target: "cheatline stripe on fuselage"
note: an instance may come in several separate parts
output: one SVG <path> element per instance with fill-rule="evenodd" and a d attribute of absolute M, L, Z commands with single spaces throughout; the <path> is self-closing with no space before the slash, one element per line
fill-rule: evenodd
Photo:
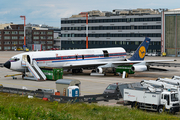
<path fill-rule="evenodd" d="M 104 54 L 96 55 L 84 55 L 84 59 L 82 59 L 82 55 L 77 55 L 77 59 L 76 60 L 76 55 L 72 56 L 61 56 L 55 57 L 41 58 L 34 58 L 32 59 L 38 61 L 36 62 L 45 61 L 60 62 L 70 61 L 85 60 L 90 60 L 105 59 L 118 58 L 120 56 L 126 56 L 126 53 L 124 52 L 122 53 L 118 53 L 114 54 L 116 53 L 110 54 L 109 53 L 109 57 L 104 57 Z"/>

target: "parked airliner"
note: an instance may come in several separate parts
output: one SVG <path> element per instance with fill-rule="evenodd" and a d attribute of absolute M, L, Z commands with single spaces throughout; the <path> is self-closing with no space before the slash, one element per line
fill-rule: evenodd
<path fill-rule="evenodd" d="M 27 52 L 19 54 L 18 54 L 10 58 L 4 65 L 7 68 L 12 70 L 21 72 L 25 73 L 25 69 L 22 65 L 23 56 L 26 56 L 27 61 L 31 64 L 34 59 L 36 61 L 38 66 L 41 67 L 53 67 L 67 69 L 71 69 L 73 73 L 82 72 L 82 69 L 94 69 L 98 73 L 105 73 L 109 71 L 110 70 L 114 70 L 115 67 L 123 65 L 128 65 L 133 64 L 132 70 L 137 71 L 143 71 L 148 70 L 148 63 L 158 62 L 173 61 L 175 60 L 144 60 L 146 52 L 147 52 L 149 44 L 151 39 L 147 38 L 145 38 L 145 39 L 137 49 L 133 56 L 131 58 L 127 59 L 126 57 L 126 53 L 125 49 L 121 47 L 113 48 L 108 48 L 88 49 L 68 50 L 45 51 Z"/>

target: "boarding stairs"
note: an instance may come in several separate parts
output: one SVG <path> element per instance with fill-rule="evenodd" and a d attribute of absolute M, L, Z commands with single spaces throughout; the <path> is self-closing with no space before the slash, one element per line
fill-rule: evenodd
<path fill-rule="evenodd" d="M 25 76 L 24 79 L 32 80 L 41 81 L 45 81 L 47 79 L 43 72 L 41 70 L 38 66 L 36 61 L 34 60 L 32 61 L 32 65 L 28 62 L 26 58 L 22 60 L 22 66 L 28 69 L 29 71 L 32 75 L 33 76 Z"/>

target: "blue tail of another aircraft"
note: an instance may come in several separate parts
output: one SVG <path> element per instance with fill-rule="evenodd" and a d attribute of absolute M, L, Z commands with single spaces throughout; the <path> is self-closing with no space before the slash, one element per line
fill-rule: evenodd
<path fill-rule="evenodd" d="M 137 49 L 132 57 L 127 60 L 129 60 L 133 61 L 144 60 L 146 52 L 147 52 L 150 42 L 151 39 L 147 38 L 145 38 L 145 39 Z"/>

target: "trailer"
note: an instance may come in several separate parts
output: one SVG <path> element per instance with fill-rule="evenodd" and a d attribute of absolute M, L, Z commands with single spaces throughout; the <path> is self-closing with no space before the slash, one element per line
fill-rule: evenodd
<path fill-rule="evenodd" d="M 125 88 L 124 91 L 124 96 L 123 98 L 124 102 L 128 102 L 131 106 L 132 108 L 136 106 L 137 108 L 142 109 L 156 111 L 160 113 L 164 112 L 162 111 L 167 111 L 171 113 L 175 113 L 179 111 L 179 107 L 178 92 L 176 91 L 169 91 L 162 89 L 162 91 L 158 91 L 152 92 L 147 88 L 142 88 L 138 87 L 140 88 Z"/>

